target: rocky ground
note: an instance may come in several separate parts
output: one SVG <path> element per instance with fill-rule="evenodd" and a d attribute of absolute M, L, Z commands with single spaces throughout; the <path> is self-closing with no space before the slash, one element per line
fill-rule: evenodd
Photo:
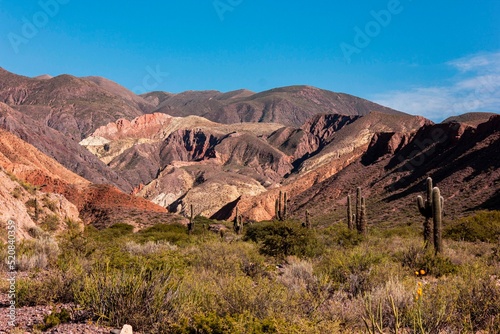
<path fill-rule="evenodd" d="M 18 334 L 31 333 L 39 333 L 39 330 L 34 329 L 35 325 L 44 323 L 44 317 L 52 312 L 54 308 L 57 310 L 65 309 L 70 310 L 72 321 L 68 323 L 61 324 L 48 330 L 44 333 L 84 334 L 89 333 L 105 334 L 111 333 L 113 329 L 105 326 L 99 326 L 89 321 L 85 321 L 81 313 L 75 309 L 75 305 L 69 304 L 60 304 L 52 306 L 33 306 L 21 307 L 16 309 L 16 327 L 13 328 L 8 325 L 9 320 L 9 300 L 7 294 L 3 293 L 0 296 L 0 333 L 14 333 Z"/>

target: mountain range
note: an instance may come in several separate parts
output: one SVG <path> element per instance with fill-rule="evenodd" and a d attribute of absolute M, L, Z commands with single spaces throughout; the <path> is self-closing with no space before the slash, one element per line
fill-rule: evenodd
<path fill-rule="evenodd" d="M 456 217 L 478 209 L 500 209 L 500 114 L 472 113 L 456 116 L 437 124 L 423 117 L 409 115 L 348 94 L 336 93 L 308 86 L 282 87 L 259 93 L 243 90 L 224 93 L 216 91 L 190 91 L 177 94 L 154 92 L 138 95 L 111 81 L 100 77 L 48 76 L 29 78 L 0 69 L 0 177 L 3 181 L 0 190 L 3 205 L 2 220 L 14 218 L 20 222 L 22 236 L 29 237 L 30 228 L 57 217 L 61 230 L 68 219 L 101 227 L 124 221 L 140 228 L 156 222 L 184 222 L 192 204 L 196 214 L 216 219 L 232 219 L 237 208 L 247 222 L 272 219 L 275 213 L 275 201 L 280 191 L 288 193 L 290 216 L 302 220 L 307 209 L 316 220 L 335 221 L 344 219 L 346 196 L 360 186 L 367 197 L 370 223 L 411 221 L 417 214 L 415 197 L 424 190 L 424 179 L 431 175 L 442 190 L 448 217 Z"/>

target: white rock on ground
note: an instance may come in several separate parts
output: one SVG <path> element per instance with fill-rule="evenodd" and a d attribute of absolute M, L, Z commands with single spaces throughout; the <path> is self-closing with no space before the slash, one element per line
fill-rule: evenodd
<path fill-rule="evenodd" d="M 127 324 L 125 325 L 124 325 L 120 333 L 121 334 L 133 334 L 133 331 L 132 326 L 131 326 Z"/>

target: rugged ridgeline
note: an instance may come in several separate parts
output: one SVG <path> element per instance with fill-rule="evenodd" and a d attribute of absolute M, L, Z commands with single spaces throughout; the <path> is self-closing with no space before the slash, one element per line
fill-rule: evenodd
<path fill-rule="evenodd" d="M 132 216 L 148 217 L 149 221 L 169 221 L 166 210 L 187 215 L 192 204 L 195 213 L 222 219 L 234 219 L 236 204 L 244 220 L 263 220 L 275 217 L 275 204 L 280 192 L 287 192 L 287 216 L 303 218 L 307 209 L 313 217 L 330 215 L 333 219 L 342 218 L 348 192 L 361 186 L 372 222 L 407 217 L 405 210 L 413 201 L 414 193 L 421 191 L 422 180 L 430 174 L 439 185 L 447 202 L 445 214 L 460 214 L 472 208 L 499 208 L 498 161 L 498 116 L 481 113 L 461 115 L 442 124 L 434 124 L 422 117 L 408 115 L 349 95 L 330 92 L 307 86 L 284 87 L 260 93 L 243 90 L 226 93 L 207 91 L 175 94 L 156 92 L 138 96 L 113 82 L 99 77 L 76 78 L 71 76 L 25 78 L 0 69 L 0 109 L 0 126 L 38 149 L 39 153 L 55 159 L 66 168 L 89 181 L 85 186 L 67 182 L 60 184 L 21 174 L 20 178 L 41 186 L 45 183 L 46 190 L 63 196 L 79 210 L 80 218 L 98 225 L 105 225 L 118 220 L 129 221 Z M 120 191 L 136 194 L 131 197 Z"/>
<path fill-rule="evenodd" d="M 83 79 L 68 75 L 63 75 L 52 78 L 31 78 L 15 75 L 0 68 L 0 101 L 21 112 L 45 124 L 78 141 L 87 136 L 98 127 L 121 118 L 134 118 L 154 108 L 140 97 L 134 97 L 124 88 L 119 89 L 117 84 L 108 84 L 109 81 L 93 78 Z"/>
<path fill-rule="evenodd" d="M 394 110 L 363 99 L 346 94 L 336 93 L 308 86 L 292 86 L 288 87 L 278 88 L 259 93 L 255 93 L 245 90 L 223 93 L 216 91 L 207 91 L 201 92 L 191 91 L 178 94 L 167 94 L 155 92 L 143 95 L 145 99 L 156 105 L 156 111 L 182 117 L 193 115 L 201 116 L 218 123 L 260 122 L 265 123 L 279 123 L 286 126 L 299 127 L 316 114 L 338 114 L 355 116 L 368 114 L 373 111 L 382 112 L 388 114 L 402 114 Z"/>

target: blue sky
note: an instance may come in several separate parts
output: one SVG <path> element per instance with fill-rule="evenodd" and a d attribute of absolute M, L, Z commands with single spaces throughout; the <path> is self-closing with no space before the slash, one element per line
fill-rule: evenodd
<path fill-rule="evenodd" d="M 314 1 L 216 0 L 152 1 L 147 2 L 54 0 L 0 1 L 0 66 L 12 72 L 29 76 L 44 74 L 56 75 L 66 73 L 78 76 L 97 75 L 111 79 L 134 91 L 159 90 L 174 92 L 211 89 L 227 91 L 243 88 L 259 91 L 281 86 L 304 84 L 363 97 L 403 111 L 440 120 L 450 115 L 471 111 L 500 111 L 500 2 L 496 0 L 440 2 L 423 0 L 368 0 L 352 2 Z"/>

